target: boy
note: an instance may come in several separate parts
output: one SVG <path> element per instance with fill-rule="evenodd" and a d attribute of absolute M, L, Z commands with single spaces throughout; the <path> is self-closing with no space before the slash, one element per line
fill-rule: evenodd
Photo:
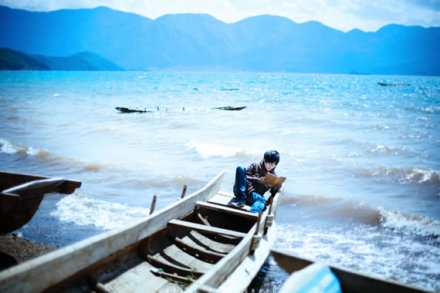
<path fill-rule="evenodd" d="M 244 206 L 245 203 L 251 206 L 250 212 L 257 213 L 262 212 L 266 205 L 266 200 L 263 194 L 270 189 L 273 196 L 282 186 L 272 186 L 265 184 L 265 177 L 268 172 L 276 176 L 275 169 L 280 160 L 280 156 L 277 150 L 270 150 L 265 152 L 262 160 L 258 163 L 251 163 L 247 169 L 240 166 L 237 167 L 236 172 L 235 181 L 233 189 L 235 198 L 230 204 L 231 206 L 239 208 Z"/>

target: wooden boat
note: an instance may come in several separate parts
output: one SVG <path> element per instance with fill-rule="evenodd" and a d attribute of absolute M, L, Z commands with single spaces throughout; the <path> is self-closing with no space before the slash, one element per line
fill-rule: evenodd
<path fill-rule="evenodd" d="M 349 292 L 368 293 L 372 292 L 379 293 L 398 292 L 405 293 L 428 292 L 419 288 L 413 287 L 395 282 L 391 281 L 382 280 L 374 277 L 340 268 L 330 266 L 329 268 L 337 278 L 340 284 L 342 292 Z M 314 261 L 298 256 L 292 253 L 276 249 L 272 249 L 271 254 L 279 266 L 290 274 L 301 270 L 314 263 Z"/>
<path fill-rule="evenodd" d="M 77 188 L 81 186 L 81 182 L 72 180 L 68 180 L 61 178 L 53 178 L 6 172 L 0 172 L 0 188 L 1 192 L 0 203 L 0 235 L 16 230 L 28 222 L 33 217 L 39 206 L 45 194 L 53 192 L 70 194 Z"/>
<path fill-rule="evenodd" d="M 122 113 L 142 113 L 153 112 L 150 110 L 145 110 L 147 109 L 142 110 L 138 109 L 134 109 L 123 107 L 116 107 L 114 108 Z"/>
<path fill-rule="evenodd" d="M 47 254 L 30 261 L 0 272 L 0 292 L 24 292 L 28 291 L 63 292 L 182 292 L 212 292 L 216 291 L 229 292 L 240 292 L 246 289 L 268 256 L 275 237 L 275 226 L 273 221 L 280 198 L 279 193 L 269 199 L 269 203 L 264 212 L 257 215 L 248 212 L 249 208 L 245 209 L 235 209 L 227 206 L 233 195 L 218 191 L 224 171 L 200 190 L 179 200 L 161 211 L 155 212 L 139 223 L 123 229 L 107 232 Z"/>
<path fill-rule="evenodd" d="M 246 108 L 246 106 L 224 106 L 222 107 L 213 107 L 212 109 L 224 110 L 229 111 L 238 111 L 242 110 Z"/>

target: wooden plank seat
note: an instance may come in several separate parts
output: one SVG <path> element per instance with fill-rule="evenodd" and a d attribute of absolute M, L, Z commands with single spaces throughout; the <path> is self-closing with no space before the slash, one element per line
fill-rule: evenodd
<path fill-rule="evenodd" d="M 204 233 L 211 234 L 216 234 L 233 237 L 238 238 L 244 238 L 246 235 L 246 233 L 239 232 L 232 230 L 214 227 L 210 226 L 206 226 L 204 225 L 176 219 L 175 219 L 168 221 L 168 225 L 197 231 Z"/>
<path fill-rule="evenodd" d="M 210 203 L 223 206 L 229 206 L 229 205 L 235 198 L 235 196 L 233 194 L 221 191 L 219 191 L 210 199 L 207 201 Z M 243 207 L 239 208 L 232 208 L 231 206 L 232 209 L 245 211 L 249 212 L 251 207 L 248 205 L 244 205 Z"/>
<path fill-rule="evenodd" d="M 197 202 L 196 203 L 196 209 L 203 210 L 211 210 L 231 215 L 235 215 L 243 217 L 251 220 L 255 220 L 255 222 L 258 218 L 258 214 L 254 213 L 249 213 L 248 211 L 221 205 L 209 202 L 203 202 L 199 201 Z"/>

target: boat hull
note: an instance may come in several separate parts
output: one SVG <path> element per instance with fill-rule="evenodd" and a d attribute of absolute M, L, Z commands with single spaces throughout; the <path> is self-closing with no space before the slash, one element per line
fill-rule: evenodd
<path fill-rule="evenodd" d="M 68 180 L 61 178 L 54 178 L 6 172 L 0 172 L 0 235 L 11 232 L 23 226 L 33 217 L 44 197 L 48 193 L 62 193 L 67 194 L 71 193 L 77 188 L 81 187 L 81 182 L 73 180 Z"/>
<path fill-rule="evenodd" d="M 341 286 L 342 292 L 351 292 L 366 293 L 375 292 L 379 293 L 398 292 L 405 293 L 428 292 L 421 289 L 390 281 L 382 280 L 374 277 L 340 268 L 330 266 L 331 271 L 335 274 Z M 272 249 L 271 253 L 278 265 L 290 274 L 291 274 L 305 268 L 314 263 L 314 261 L 295 255 L 295 254 L 280 250 Z"/>
<path fill-rule="evenodd" d="M 144 221 L 126 228 L 101 234 L 9 269 L 0 273 L 0 291 L 15 292 L 32 292 L 36 291 L 55 292 L 191 292 L 208 291 L 225 292 L 245 290 L 266 260 L 275 237 L 274 217 L 280 200 L 280 193 L 268 199 L 269 205 L 263 213 L 253 214 L 248 211 L 249 207 L 242 209 L 228 208 L 227 203 L 233 199 L 233 195 L 218 191 L 224 171 L 203 188 L 170 206 L 147 217 Z"/>

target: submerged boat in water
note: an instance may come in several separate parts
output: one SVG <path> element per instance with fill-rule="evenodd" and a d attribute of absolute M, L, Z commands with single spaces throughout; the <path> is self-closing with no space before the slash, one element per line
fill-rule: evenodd
<path fill-rule="evenodd" d="M 66 247 L 0 272 L 0 292 L 11 292 L 41 291 L 50 292 L 187 292 L 241 292 L 245 290 L 256 275 L 268 256 L 275 237 L 274 219 L 280 200 L 280 193 L 270 197 L 265 212 L 258 214 L 249 213 L 249 207 L 234 209 L 227 205 L 233 199 L 233 195 L 219 191 L 224 171 L 199 190 L 181 199 L 160 211 L 152 213 L 144 221 L 123 229 L 107 232 Z"/>
<path fill-rule="evenodd" d="M 55 178 L 7 172 L 0 172 L 0 235 L 11 232 L 21 227 L 31 220 L 35 213 L 38 209 L 46 193 L 60 193 L 69 194 L 81 186 L 81 181 L 68 180 L 61 178 Z"/>
<path fill-rule="evenodd" d="M 144 110 L 137 109 L 133 109 L 125 107 L 115 107 L 115 109 L 119 111 L 121 113 L 143 113 L 152 112 L 151 110 L 143 109 Z"/>
<path fill-rule="evenodd" d="M 212 109 L 222 110 L 231 111 L 238 111 L 242 110 L 246 108 L 246 106 L 223 106 L 221 107 L 213 107 Z"/>

